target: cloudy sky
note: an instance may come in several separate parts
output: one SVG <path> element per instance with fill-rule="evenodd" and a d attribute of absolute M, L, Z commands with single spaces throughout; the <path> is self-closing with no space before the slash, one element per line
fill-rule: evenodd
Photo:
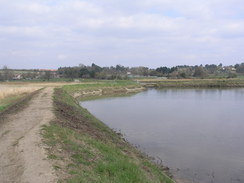
<path fill-rule="evenodd" d="M 120 64 L 126 66 L 146 66 L 152 68 L 163 66 L 211 64 L 210 63 L 227 65 L 244 62 L 244 0 L 238 0 L 132 0 L 19 0 L 0 0 L 0 67 L 6 65 L 12 68 L 57 68 L 61 66 L 74 66 L 81 63 L 87 65 L 94 63 L 101 66 L 107 66 Z"/>

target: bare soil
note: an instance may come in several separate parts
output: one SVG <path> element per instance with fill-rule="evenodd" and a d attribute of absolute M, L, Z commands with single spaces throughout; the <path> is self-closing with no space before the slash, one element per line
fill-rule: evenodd
<path fill-rule="evenodd" d="M 42 125 L 47 124 L 54 119 L 52 99 L 53 92 L 53 88 L 48 87 L 35 94 L 22 110 L 18 110 L 14 113 L 4 114 L 4 118 L 0 115 L 0 183 L 47 183 L 51 183 L 57 181 L 54 171 L 51 164 L 47 158 L 47 154 L 40 135 L 40 129 Z"/>
<path fill-rule="evenodd" d="M 76 107 L 63 102 L 62 100 L 63 94 L 62 95 L 62 90 L 59 89 L 55 91 L 56 100 L 54 100 L 54 106 L 56 117 L 54 121 L 54 122 L 59 124 L 64 127 L 67 127 L 80 133 L 88 134 L 89 135 L 98 139 L 106 142 L 108 139 L 111 140 L 115 138 L 114 135 L 114 131 L 108 127 L 100 121 L 99 121 L 94 117 L 90 117 L 92 116 L 87 110 L 80 107 Z M 120 145 L 125 145 L 123 141 L 118 141 L 117 136 L 116 141 L 116 143 L 123 143 Z M 75 100 L 74 103 L 76 103 Z"/>

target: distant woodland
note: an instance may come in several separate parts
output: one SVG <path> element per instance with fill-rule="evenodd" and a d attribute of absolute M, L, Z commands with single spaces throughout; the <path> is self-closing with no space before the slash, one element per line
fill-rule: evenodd
<path fill-rule="evenodd" d="M 191 66 L 185 65 L 170 67 L 163 66 L 153 69 L 146 67 L 141 66 L 139 67 L 127 67 L 120 65 L 113 66 L 107 67 L 102 67 L 93 63 L 92 65 L 88 66 L 81 64 L 79 66 L 71 67 L 61 67 L 56 70 L 42 70 L 38 69 L 28 70 L 23 69 L 19 70 L 11 69 L 5 66 L 0 70 L 0 81 L 13 80 L 31 80 L 35 79 L 48 80 L 56 78 L 64 78 L 73 80 L 77 78 L 98 79 L 106 79 L 110 80 L 117 79 L 125 79 L 147 77 L 159 77 L 167 79 L 175 79 L 208 78 L 230 78 L 243 77 L 244 73 L 244 63 L 227 66 L 223 66 L 221 63 L 217 65 L 213 64 Z"/>

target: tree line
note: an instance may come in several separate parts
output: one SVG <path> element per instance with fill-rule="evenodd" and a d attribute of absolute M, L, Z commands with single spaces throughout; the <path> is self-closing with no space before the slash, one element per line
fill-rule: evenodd
<path fill-rule="evenodd" d="M 61 67 L 58 69 L 58 73 L 61 77 L 68 78 L 83 78 L 106 79 L 127 79 L 131 77 L 163 77 L 179 79 L 184 78 L 198 78 L 221 77 L 235 78 L 240 74 L 244 74 L 244 63 L 233 65 L 228 66 L 224 66 L 221 64 L 217 65 L 213 64 L 209 64 L 197 66 L 190 66 L 186 65 L 170 67 L 162 66 L 164 67 L 159 67 L 155 69 L 151 69 L 147 67 L 139 66 L 141 67 L 127 67 L 120 65 L 113 66 L 109 67 L 101 67 L 93 63 L 91 66 L 80 65 L 75 67 Z"/>
<path fill-rule="evenodd" d="M 244 63 L 226 66 L 224 66 L 221 64 L 216 65 L 214 64 L 198 65 L 192 66 L 184 65 L 169 67 L 164 66 L 153 69 L 146 67 L 141 66 L 139 67 L 127 67 L 120 65 L 113 66 L 107 67 L 102 67 L 93 63 L 90 66 L 81 64 L 79 66 L 69 67 L 60 67 L 57 71 L 53 72 L 46 71 L 44 72 L 38 72 L 38 70 L 25 70 L 21 74 L 21 79 L 39 79 L 48 80 L 54 78 L 67 78 L 71 79 L 80 78 L 105 79 L 126 79 L 138 77 L 163 77 L 175 79 L 194 78 L 234 78 L 238 76 L 244 74 Z M 10 69 L 5 65 L 0 71 L 0 81 L 12 80 L 16 78 L 16 74 L 14 70 Z"/>
<path fill-rule="evenodd" d="M 28 80 L 37 79 L 48 80 L 56 77 L 57 76 L 56 72 L 52 71 L 41 71 L 38 69 L 30 69 L 32 70 L 24 69 L 19 70 L 13 69 L 11 69 L 5 65 L 1 70 L 0 68 L 0 81 L 20 80 Z"/>

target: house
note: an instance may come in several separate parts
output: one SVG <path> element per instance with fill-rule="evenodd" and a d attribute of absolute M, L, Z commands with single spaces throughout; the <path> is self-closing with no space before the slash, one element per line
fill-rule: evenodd
<path fill-rule="evenodd" d="M 19 75 L 13 75 L 15 76 L 11 79 L 15 80 L 19 80 L 23 79 L 22 75 L 18 74 Z"/>

